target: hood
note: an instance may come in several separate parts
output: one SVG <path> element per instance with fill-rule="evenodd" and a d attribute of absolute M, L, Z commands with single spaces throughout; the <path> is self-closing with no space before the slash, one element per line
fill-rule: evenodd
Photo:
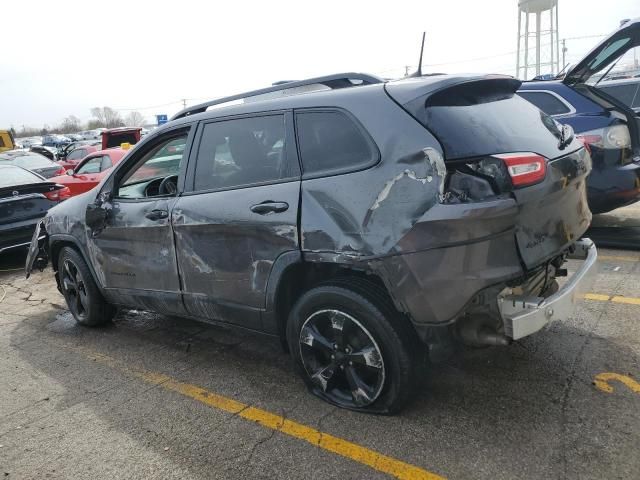
<path fill-rule="evenodd" d="M 640 17 L 627 22 L 605 39 L 593 49 L 581 60 L 570 68 L 562 82 L 567 85 L 575 85 L 579 83 L 583 83 L 593 75 L 599 72 L 604 71 L 614 62 L 629 50 L 640 45 Z"/>

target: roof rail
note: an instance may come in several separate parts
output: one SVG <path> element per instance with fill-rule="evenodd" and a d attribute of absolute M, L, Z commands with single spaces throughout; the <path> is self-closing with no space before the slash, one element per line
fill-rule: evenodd
<path fill-rule="evenodd" d="M 194 114 L 205 112 L 209 107 L 233 101 L 269 93 L 305 86 L 317 84 L 324 85 L 332 89 L 337 89 L 361 85 L 384 83 L 383 79 L 373 75 L 350 72 L 330 75 L 303 80 L 299 81 L 279 82 L 273 86 L 234 95 L 206 102 L 183 109 L 170 119 L 174 120 Z M 356 80 L 361 82 L 356 85 L 350 80 Z"/>

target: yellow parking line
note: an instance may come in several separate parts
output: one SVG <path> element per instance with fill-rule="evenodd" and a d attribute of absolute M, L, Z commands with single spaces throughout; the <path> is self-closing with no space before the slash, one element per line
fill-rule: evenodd
<path fill-rule="evenodd" d="M 623 384 L 632 391 L 640 394 L 640 384 L 636 381 L 628 376 L 611 372 L 604 372 L 595 376 L 594 381 L 594 385 L 600 390 L 607 393 L 614 393 L 614 387 L 608 383 L 612 380 L 617 380 Z"/>
<path fill-rule="evenodd" d="M 615 296 L 611 298 L 610 302 L 629 304 L 636 305 L 640 305 L 640 298 L 629 297 L 619 296 Z"/>
<path fill-rule="evenodd" d="M 586 293 L 583 298 L 587 300 L 607 302 L 608 301 L 615 303 L 629 304 L 634 305 L 640 305 L 640 298 L 620 296 L 616 295 L 615 296 L 602 294 L 590 293 Z"/>
<path fill-rule="evenodd" d="M 602 301 L 609 301 L 612 297 L 609 295 L 598 294 L 592 293 L 588 293 L 584 295 L 585 300 Z"/>
<path fill-rule="evenodd" d="M 82 346 L 72 345 L 62 345 L 68 349 L 82 353 L 92 360 L 101 363 L 147 382 L 196 400 L 208 406 L 233 414 L 271 429 L 301 440 L 310 444 L 372 468 L 377 471 L 390 475 L 399 479 L 434 480 L 445 480 L 441 476 L 404 462 L 384 455 L 344 439 L 339 438 L 265 410 L 251 406 L 215 393 L 198 386 L 178 381 L 166 375 L 129 366 L 111 357 Z"/>
<path fill-rule="evenodd" d="M 635 262 L 640 261 L 640 257 L 632 256 L 626 256 L 604 255 L 599 255 L 597 260 L 608 261 L 626 261 Z"/>

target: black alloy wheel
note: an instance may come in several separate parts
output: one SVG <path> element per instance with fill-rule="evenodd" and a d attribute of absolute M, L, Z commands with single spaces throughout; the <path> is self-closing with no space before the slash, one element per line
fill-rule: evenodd
<path fill-rule="evenodd" d="M 360 408 L 368 406 L 377 400 L 381 393 L 385 382 L 385 367 L 381 350 L 370 332 L 354 317 L 340 310 L 332 309 L 323 309 L 315 312 L 306 319 L 300 331 L 299 341 L 300 355 L 304 369 L 313 383 L 335 404 L 349 408 Z"/>
<path fill-rule="evenodd" d="M 87 314 L 89 307 L 89 300 L 85 281 L 77 265 L 71 259 L 65 258 L 62 270 L 62 285 L 67 302 L 70 309 L 75 318 L 79 321 L 86 320 Z"/>

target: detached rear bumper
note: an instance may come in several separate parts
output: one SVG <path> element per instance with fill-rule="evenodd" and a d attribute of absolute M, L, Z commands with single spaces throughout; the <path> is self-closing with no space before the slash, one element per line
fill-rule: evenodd
<path fill-rule="evenodd" d="M 516 340 L 537 332 L 553 320 L 564 320 L 571 316 L 578 300 L 582 298 L 592 287 L 597 273 L 597 251 L 594 243 L 589 239 L 583 239 L 575 243 L 575 251 L 569 258 L 583 260 L 582 265 L 556 293 L 546 298 L 509 295 L 499 297 L 498 303 L 505 327 L 505 334 L 512 339 Z"/>

